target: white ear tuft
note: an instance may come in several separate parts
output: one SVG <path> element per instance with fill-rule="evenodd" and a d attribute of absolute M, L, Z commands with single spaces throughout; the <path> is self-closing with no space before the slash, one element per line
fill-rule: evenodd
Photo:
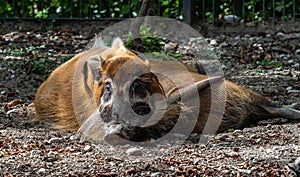
<path fill-rule="evenodd" d="M 120 39 L 122 38 L 115 38 L 112 43 L 112 44 L 111 48 L 115 48 L 120 49 L 126 51 L 126 49 L 122 40 Z"/>
<path fill-rule="evenodd" d="M 107 47 L 104 42 L 104 41 L 101 36 L 99 37 L 95 37 L 93 46 L 91 47 L 94 48 L 103 47 Z"/>

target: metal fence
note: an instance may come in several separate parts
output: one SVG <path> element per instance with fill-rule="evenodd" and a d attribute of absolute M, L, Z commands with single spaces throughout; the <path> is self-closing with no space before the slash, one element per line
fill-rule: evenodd
<path fill-rule="evenodd" d="M 239 18 L 251 21 L 253 20 L 262 21 L 269 17 L 274 19 L 278 18 L 291 19 L 299 18 L 300 10 L 300 0 L 153 0 L 155 8 L 155 14 L 159 16 L 174 18 L 181 20 L 185 20 L 187 23 L 202 22 L 206 22 L 215 24 L 219 21 L 221 16 L 233 14 L 238 16 Z M 62 1 L 56 0 L 0 0 L 0 19 L 43 19 L 90 20 L 119 20 L 137 16 L 139 8 L 140 8 L 143 0 L 120 0 L 116 1 L 104 0 L 66 0 Z"/>

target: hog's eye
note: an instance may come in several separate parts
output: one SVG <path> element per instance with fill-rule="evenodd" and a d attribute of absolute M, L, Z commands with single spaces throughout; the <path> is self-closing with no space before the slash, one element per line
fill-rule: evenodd
<path fill-rule="evenodd" d="M 110 82 L 106 82 L 104 85 L 103 91 L 103 95 L 104 101 L 106 101 L 110 100 L 112 93 L 112 87 Z"/>

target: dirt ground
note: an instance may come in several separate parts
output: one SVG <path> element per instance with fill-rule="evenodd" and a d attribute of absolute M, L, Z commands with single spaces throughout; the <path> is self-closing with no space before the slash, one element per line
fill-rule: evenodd
<path fill-rule="evenodd" d="M 298 176 L 287 165 L 293 163 L 300 155 L 300 121 L 290 122 L 283 119 L 270 117 L 270 120 L 260 122 L 258 125 L 240 130 L 232 130 L 212 136 L 208 136 L 208 142 L 204 144 L 194 143 L 188 143 L 175 145 L 166 143 L 150 149 L 145 147 L 134 147 L 129 145 L 111 146 L 104 144 L 94 144 L 90 142 L 81 142 L 76 133 L 60 130 L 55 130 L 30 122 L 34 114 L 32 103 L 37 88 L 47 77 L 51 70 L 74 55 L 84 50 L 93 37 L 108 26 L 116 22 L 40 22 L 17 21 L 2 21 L 0 31 L 0 176 L 166 176 Z M 204 34 L 207 42 L 215 45 L 223 69 L 227 79 L 263 95 L 282 105 L 288 105 L 300 102 L 300 22 L 284 22 L 280 21 L 275 24 L 266 24 L 247 28 L 235 27 L 217 28 L 205 25 L 198 25 L 194 28 Z"/>

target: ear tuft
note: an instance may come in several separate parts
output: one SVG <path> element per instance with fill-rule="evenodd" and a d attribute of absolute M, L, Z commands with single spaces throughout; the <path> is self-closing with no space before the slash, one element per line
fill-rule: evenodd
<path fill-rule="evenodd" d="M 112 43 L 112 47 L 110 48 L 119 49 L 120 49 L 124 51 L 128 51 L 127 50 L 124 45 L 123 41 L 119 38 L 115 38 Z"/>
<path fill-rule="evenodd" d="M 149 60 L 147 59 L 144 61 L 145 65 L 149 66 L 150 64 Z"/>
<path fill-rule="evenodd" d="M 102 36 L 98 36 L 100 37 L 95 37 L 93 46 L 91 48 L 106 47 L 107 47 L 105 44 L 103 38 L 102 40 Z"/>

